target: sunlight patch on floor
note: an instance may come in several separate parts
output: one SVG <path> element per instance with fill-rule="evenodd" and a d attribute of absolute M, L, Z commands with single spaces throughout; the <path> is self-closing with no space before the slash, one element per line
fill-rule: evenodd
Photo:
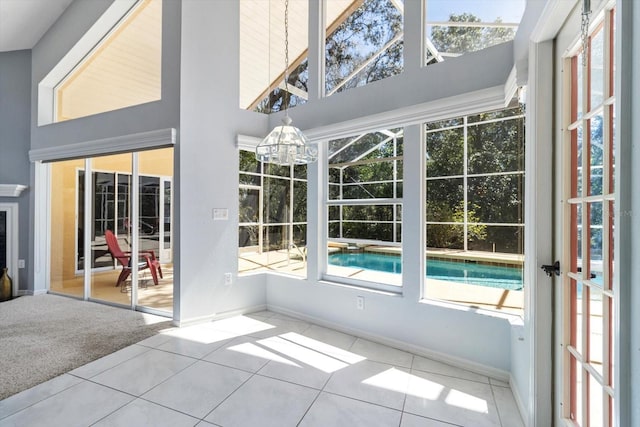
<path fill-rule="evenodd" d="M 274 353 L 256 345 L 252 343 L 245 343 L 237 345 L 226 348 L 229 350 L 241 353 L 263 359 L 274 361 L 281 363 L 286 364 L 293 366 L 300 367 L 301 366 L 294 362 L 284 358 Z"/>

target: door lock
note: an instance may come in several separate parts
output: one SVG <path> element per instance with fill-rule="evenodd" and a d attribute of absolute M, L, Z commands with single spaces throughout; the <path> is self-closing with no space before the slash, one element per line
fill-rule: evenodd
<path fill-rule="evenodd" d="M 559 261 L 557 261 L 552 265 L 542 265 L 541 268 L 545 272 L 547 276 L 552 277 L 555 272 L 555 276 L 560 276 L 560 265 Z"/>

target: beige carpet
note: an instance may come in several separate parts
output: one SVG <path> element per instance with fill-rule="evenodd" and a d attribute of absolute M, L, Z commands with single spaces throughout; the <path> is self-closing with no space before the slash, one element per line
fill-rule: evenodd
<path fill-rule="evenodd" d="M 0 400 L 153 335 L 160 330 L 172 327 L 170 319 L 119 308 L 52 295 L 41 295 L 37 296 L 25 296 L 0 303 Z"/>

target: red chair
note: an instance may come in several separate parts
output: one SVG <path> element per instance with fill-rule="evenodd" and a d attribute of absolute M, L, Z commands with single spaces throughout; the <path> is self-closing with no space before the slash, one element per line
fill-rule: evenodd
<path fill-rule="evenodd" d="M 116 287 L 125 281 L 131 273 L 131 252 L 127 251 L 122 251 L 116 237 L 111 230 L 105 230 L 105 236 L 108 249 L 114 259 L 122 266 L 122 270 L 117 280 Z M 163 276 L 160 263 L 157 259 L 153 250 L 146 250 L 139 253 L 138 269 L 140 270 L 149 269 L 155 285 L 158 285 L 158 273 L 161 279 Z"/>

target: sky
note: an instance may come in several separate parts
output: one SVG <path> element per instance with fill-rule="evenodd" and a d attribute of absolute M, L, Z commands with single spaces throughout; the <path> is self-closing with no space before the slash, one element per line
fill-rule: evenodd
<path fill-rule="evenodd" d="M 426 0 L 427 15 L 428 21 L 448 21 L 450 13 L 454 13 L 459 14 L 465 12 L 469 12 L 486 22 L 493 22 L 498 17 L 502 18 L 502 22 L 510 22 L 519 23 L 525 8 L 525 0 Z"/>

